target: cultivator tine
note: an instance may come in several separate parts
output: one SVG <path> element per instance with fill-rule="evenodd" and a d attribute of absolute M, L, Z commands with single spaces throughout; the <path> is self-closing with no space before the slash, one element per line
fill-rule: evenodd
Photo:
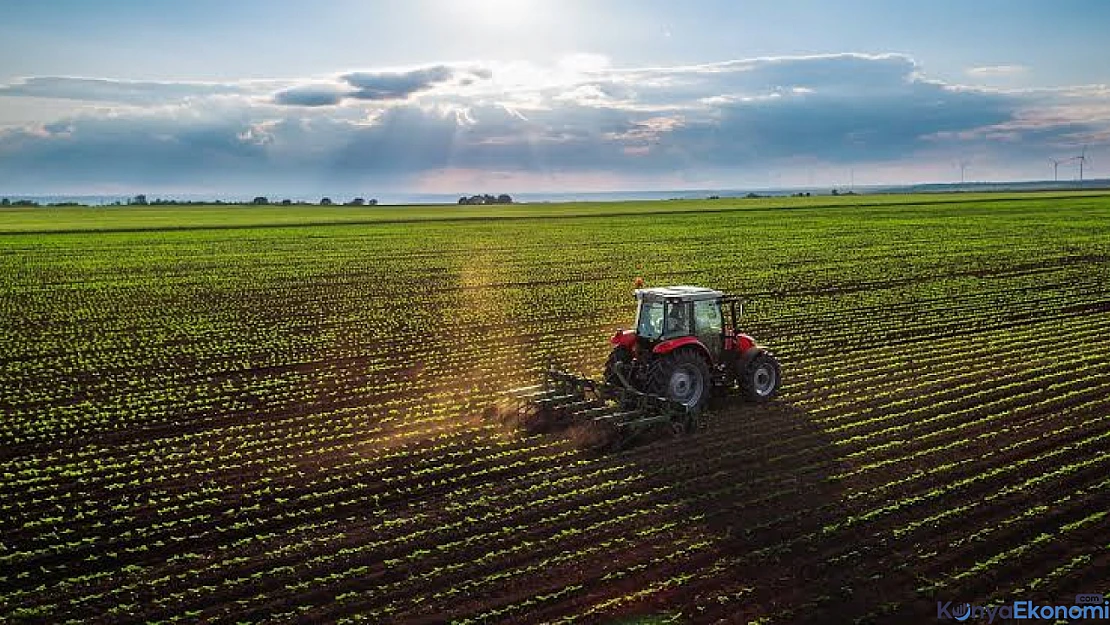
<path fill-rule="evenodd" d="M 603 404 L 597 404 L 593 407 L 586 407 L 573 413 L 573 418 L 584 421 L 602 417 L 612 411 L 613 407 Z"/>
<path fill-rule="evenodd" d="M 556 396 L 552 390 L 541 384 L 511 389 L 507 394 L 506 399 L 500 404 L 499 409 L 502 420 L 530 427 L 539 414 L 541 403 Z"/>
<path fill-rule="evenodd" d="M 545 388 L 543 384 L 538 384 L 536 385 L 532 385 L 510 389 L 507 393 L 516 396 L 520 396 L 535 392 L 542 392 Z"/>
<path fill-rule="evenodd" d="M 620 427 L 644 416 L 643 412 L 639 410 L 631 410 L 629 411 L 619 411 L 594 417 L 594 421 L 601 423 L 610 423 L 618 427 Z"/>
<path fill-rule="evenodd" d="M 604 410 L 608 410 L 599 400 L 587 400 L 563 405 L 557 407 L 554 412 L 557 419 L 561 422 L 572 422 L 585 420 L 591 411 Z"/>
<path fill-rule="evenodd" d="M 667 398 L 642 392 L 634 388 L 618 367 L 617 372 L 618 384 L 601 383 L 586 377 L 552 368 L 545 372 L 543 383 L 512 389 L 509 393 L 511 404 L 504 412 L 531 431 L 545 431 L 556 427 L 573 426 L 591 447 L 621 448 L 642 432 L 656 426 L 667 425 L 676 430 L 687 430 L 693 418 L 684 406 Z"/>

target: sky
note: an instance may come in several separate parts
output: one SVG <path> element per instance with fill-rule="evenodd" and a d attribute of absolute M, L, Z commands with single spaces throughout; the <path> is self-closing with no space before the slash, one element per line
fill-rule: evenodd
<path fill-rule="evenodd" d="M 1081 153 L 1086 155 L 1084 178 L 1110 176 L 1110 39 L 1102 34 L 1110 20 L 1110 3 L 1094 0 L 1039 1 L 743 0 L 237 0 L 42 0 L 0 0 L 0 194 L 257 194 L 281 196 L 599 191 L 870 185 L 960 181 L 1026 180 L 1075 179 Z"/>

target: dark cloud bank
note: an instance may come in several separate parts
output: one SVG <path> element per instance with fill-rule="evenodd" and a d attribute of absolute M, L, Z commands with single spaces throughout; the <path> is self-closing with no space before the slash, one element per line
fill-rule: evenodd
<path fill-rule="evenodd" d="M 644 69 L 596 69 L 567 74 L 537 72 L 539 80 L 513 80 L 511 70 L 494 66 L 437 65 L 407 70 L 351 72 L 316 81 L 230 84 L 130 82 L 95 79 L 37 77 L 0 87 L 0 99 L 33 96 L 95 103 L 98 108 L 40 126 L 0 128 L 0 177 L 23 190 L 102 184 L 199 188 L 258 187 L 278 178 L 291 185 L 362 185 L 414 179 L 437 171 L 457 169 L 503 172 L 603 172 L 632 179 L 679 171 L 764 172 L 783 163 L 809 162 L 831 166 L 929 158 L 942 159 L 972 152 L 999 159 L 1043 159 L 1070 144 L 1105 132 L 1105 94 L 1081 96 L 1083 115 L 1038 118 L 1029 112 L 1075 102 L 1077 95 L 995 91 L 927 81 L 913 61 L 903 55 L 842 55 L 744 60 L 694 66 Z"/>

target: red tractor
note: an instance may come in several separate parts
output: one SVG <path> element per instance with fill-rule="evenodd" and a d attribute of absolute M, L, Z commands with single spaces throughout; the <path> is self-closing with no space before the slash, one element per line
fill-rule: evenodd
<path fill-rule="evenodd" d="M 635 289 L 638 306 L 634 330 L 619 330 L 610 340 L 614 346 L 607 361 L 602 382 L 551 368 L 541 384 L 512 390 L 506 414 L 530 426 L 581 423 L 622 435 L 625 442 L 648 428 L 666 424 L 676 433 L 690 432 L 697 428 L 698 417 L 714 392 L 737 388 L 747 400 L 765 403 L 777 394 L 781 381 L 780 366 L 772 353 L 756 344 L 752 337 L 737 330 L 741 299 L 711 289 L 687 286 Z M 725 324 L 724 307 L 728 306 L 729 324 Z"/>
<path fill-rule="evenodd" d="M 630 387 L 644 393 L 667 398 L 696 412 L 704 408 L 714 390 L 738 388 L 747 400 L 765 403 L 777 394 L 781 379 L 780 367 L 773 353 L 756 344 L 752 336 L 738 332 L 738 308 L 742 308 L 741 299 L 712 289 L 688 286 L 657 287 L 634 290 L 638 305 L 634 330 L 620 330 L 610 339 L 614 347 L 605 366 L 606 385 Z M 726 305 L 729 313 L 727 325 L 723 314 Z"/>

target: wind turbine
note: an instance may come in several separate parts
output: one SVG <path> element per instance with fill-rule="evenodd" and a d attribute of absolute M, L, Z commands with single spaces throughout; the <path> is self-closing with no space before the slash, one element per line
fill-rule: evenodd
<path fill-rule="evenodd" d="M 1085 145 L 1082 150 L 1081 155 L 1072 158 L 1071 160 L 1077 160 L 1079 163 L 1079 182 L 1082 183 L 1083 179 L 1083 171 L 1085 164 L 1090 160 L 1086 156 L 1087 146 Z"/>
<path fill-rule="evenodd" d="M 960 183 L 964 185 L 965 179 L 965 172 L 970 163 L 966 160 L 958 161 L 958 166 L 960 169 Z"/>
<path fill-rule="evenodd" d="M 1054 167 L 1054 181 L 1058 183 L 1058 166 L 1062 163 L 1067 161 L 1063 161 L 1051 158 L 1048 159 L 1053 163 Z M 1067 159 L 1070 160 L 1072 159 Z"/>

